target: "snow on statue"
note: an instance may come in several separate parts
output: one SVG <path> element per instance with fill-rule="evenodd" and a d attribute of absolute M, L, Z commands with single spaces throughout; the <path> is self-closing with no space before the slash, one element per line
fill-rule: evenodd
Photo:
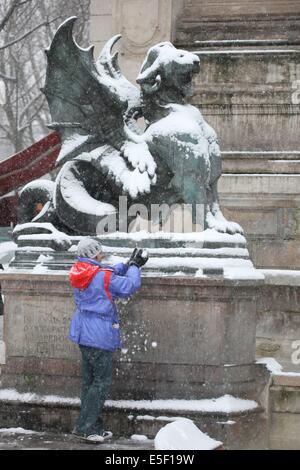
<path fill-rule="evenodd" d="M 123 76 L 120 70 L 117 53 L 112 55 L 112 48 L 121 36 L 116 36 L 109 41 L 96 62 L 93 56 L 93 47 L 82 49 L 76 43 L 73 36 L 73 27 L 77 17 L 72 17 L 65 21 L 58 29 L 50 47 L 46 52 L 48 61 L 45 91 L 53 121 L 50 127 L 57 130 L 61 134 L 62 146 L 57 162 L 61 169 L 56 180 L 54 191 L 50 192 L 42 183 L 37 189 L 36 182 L 25 187 L 20 198 L 21 223 L 32 222 L 50 222 L 60 231 L 70 234 L 95 234 L 100 219 L 118 212 L 119 196 L 127 195 L 129 204 L 139 203 L 149 207 L 153 204 L 206 204 L 206 226 L 222 232 L 235 233 L 243 231 L 239 225 L 225 220 L 219 208 L 217 186 L 218 180 L 221 175 L 221 155 L 215 131 L 207 124 L 199 110 L 186 102 L 187 97 L 193 94 L 192 79 L 200 71 L 200 61 L 196 55 L 176 48 L 169 42 L 160 43 L 149 50 L 137 80 L 141 92 Z M 42 198 L 46 209 L 36 216 L 31 209 L 36 201 Z M 146 127 L 143 132 L 136 122 L 141 117 L 145 119 Z"/>

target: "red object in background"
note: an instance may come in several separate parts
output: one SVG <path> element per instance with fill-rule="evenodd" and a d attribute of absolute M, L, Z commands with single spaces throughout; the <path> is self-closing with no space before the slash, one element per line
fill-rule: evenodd
<path fill-rule="evenodd" d="M 16 225 L 17 221 L 17 214 L 18 196 L 9 196 L 11 197 L 6 197 L 0 200 L 0 226 L 5 227 L 9 227 L 11 224 Z"/>
<path fill-rule="evenodd" d="M 30 147 L 0 162 L 0 197 L 13 191 L 18 189 L 31 181 L 43 176 L 48 173 L 53 169 L 61 147 L 60 137 L 58 133 L 53 132 Z M 0 226 L 8 226 L 11 222 L 16 223 L 17 196 L 11 195 L 0 200 Z"/>

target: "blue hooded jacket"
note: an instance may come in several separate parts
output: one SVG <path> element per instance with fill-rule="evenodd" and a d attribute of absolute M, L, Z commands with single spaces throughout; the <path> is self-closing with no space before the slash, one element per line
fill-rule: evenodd
<path fill-rule="evenodd" d="M 73 267 L 70 272 L 70 280 L 71 284 L 74 288 L 75 303 L 77 308 L 73 316 L 70 327 L 69 336 L 70 340 L 78 344 L 101 349 L 113 352 L 122 347 L 121 343 L 118 314 L 114 300 L 118 298 L 127 298 L 136 292 L 141 286 L 140 268 L 122 263 L 113 266 L 109 266 L 91 259 L 85 258 L 78 258 L 78 261 Z"/>

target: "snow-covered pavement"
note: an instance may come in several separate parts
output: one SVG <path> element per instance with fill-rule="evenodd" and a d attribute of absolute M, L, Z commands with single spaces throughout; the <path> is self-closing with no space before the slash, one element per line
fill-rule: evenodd
<path fill-rule="evenodd" d="M 98 444 L 98 445 L 86 443 L 81 441 L 70 434 L 48 433 L 41 433 L 25 430 L 21 428 L 12 428 L 5 430 L 0 428 L 0 450 L 127 450 L 154 450 L 154 444 L 153 440 L 143 440 L 119 438 L 108 441 L 103 444 Z"/>

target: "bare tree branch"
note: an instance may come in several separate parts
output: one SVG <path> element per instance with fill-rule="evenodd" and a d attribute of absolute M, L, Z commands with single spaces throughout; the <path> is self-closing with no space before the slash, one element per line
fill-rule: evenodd
<path fill-rule="evenodd" d="M 6 23 L 0 33 L 1 38 L 0 55 L 0 80 L 3 85 L 3 104 L 0 108 L 0 133 L 2 138 L 12 146 L 15 152 L 25 148 L 49 133 L 46 123 L 50 121 L 49 111 L 45 97 L 41 94 L 40 89 L 44 81 L 46 69 L 46 58 L 42 51 L 49 46 L 53 38 L 59 22 L 72 15 L 76 12 L 78 16 L 78 22 L 75 33 L 79 43 L 84 46 L 88 44 L 89 0 L 68 0 L 64 3 L 59 0 L 0 0 L 0 26 L 7 15 Z M 9 19 L 7 14 L 13 4 L 15 7 Z"/>
<path fill-rule="evenodd" d="M 36 103 L 35 102 L 39 100 L 44 98 L 43 95 L 39 94 L 40 95 L 36 95 L 23 109 L 20 114 L 20 122 L 23 119 L 30 108 L 32 106 Z M 43 102 L 42 105 L 44 104 Z"/>
<path fill-rule="evenodd" d="M 19 128 L 18 131 L 21 132 L 23 131 L 30 126 L 32 122 L 39 113 L 43 107 L 44 103 L 43 101 L 40 106 L 28 117 L 28 122 Z"/>
<path fill-rule="evenodd" d="M 57 18 L 50 20 L 52 21 L 47 21 L 40 24 L 35 27 L 23 35 L 12 41 L 2 46 L 0 46 L 0 50 L 3 50 L 10 47 L 19 42 L 20 42 L 25 39 L 30 35 L 40 28 L 41 28 L 50 24 L 60 18 L 58 16 Z"/>
<path fill-rule="evenodd" d="M 2 20 L 1 19 L 0 26 L 0 31 L 2 31 L 2 30 L 10 19 L 14 12 L 17 6 L 19 6 L 20 2 L 20 0 L 13 0 L 7 12 Z"/>
<path fill-rule="evenodd" d="M 34 0 L 24 0 L 20 2 L 17 6 L 18 7 L 22 6 L 29 3 L 33 1 Z"/>
<path fill-rule="evenodd" d="M 0 78 L 4 80 L 9 81 L 15 82 L 16 81 L 16 77 L 14 77 L 8 76 L 0 72 Z"/>

